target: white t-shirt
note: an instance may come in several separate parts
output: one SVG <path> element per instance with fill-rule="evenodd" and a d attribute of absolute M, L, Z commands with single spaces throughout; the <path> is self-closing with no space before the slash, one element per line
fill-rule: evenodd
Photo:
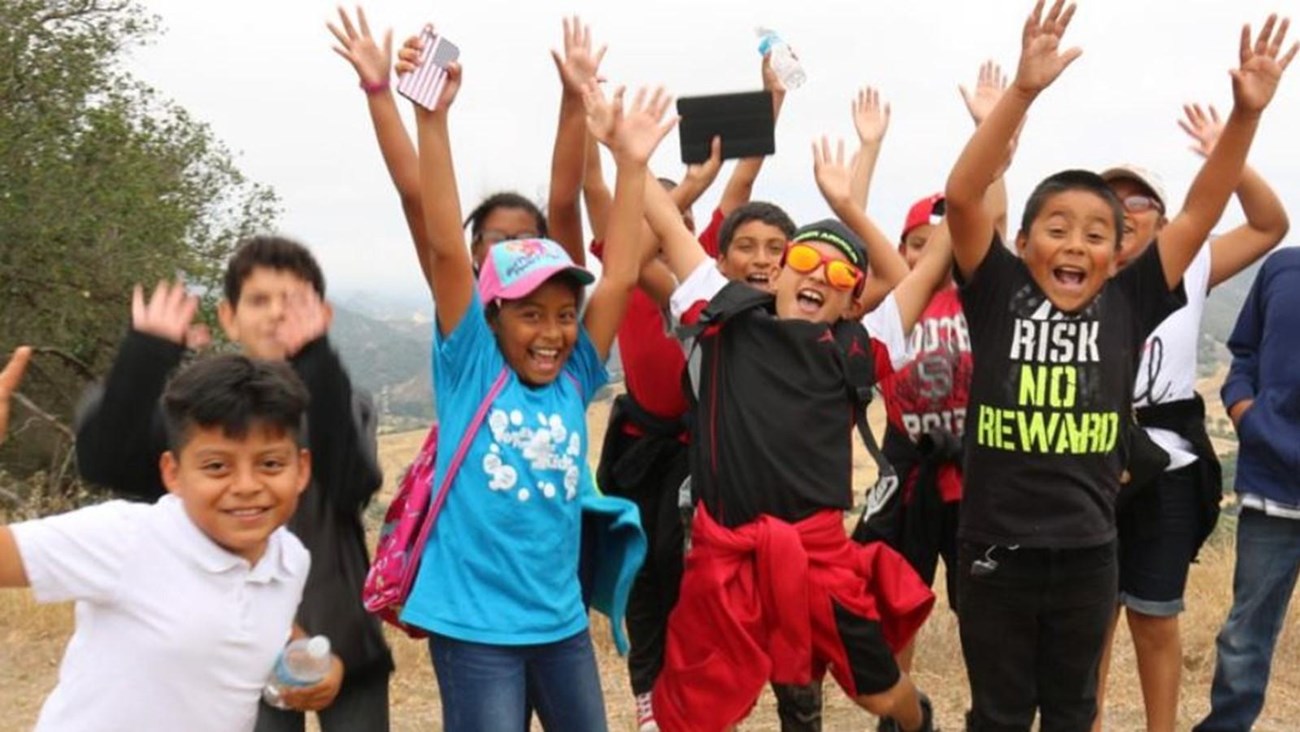
<path fill-rule="evenodd" d="M 893 292 L 890 292 L 878 306 L 864 316 L 861 322 L 872 338 L 883 344 L 888 350 L 892 368 L 897 371 L 912 360 L 915 350 L 910 342 L 910 335 L 904 332 L 901 314 Z"/>
<path fill-rule="evenodd" d="M 152 505 L 115 501 L 11 527 L 29 581 L 38 602 L 75 601 L 75 629 L 60 667 L 58 685 L 44 703 L 36 729 L 54 732 L 245 732 L 254 729 L 260 693 L 290 633 L 310 564 L 310 556 L 297 538 L 281 527 L 271 535 L 266 552 L 255 566 L 215 544 L 190 521 L 179 498 L 168 495 Z"/>
<path fill-rule="evenodd" d="M 1211 246 L 1207 243 L 1202 247 L 1185 272 L 1183 281 L 1188 303 L 1161 323 L 1146 340 L 1135 382 L 1134 408 L 1193 398 L 1197 374 L 1197 356 L 1202 317 L 1208 292 L 1211 263 Z M 1196 458 L 1190 443 L 1173 431 L 1146 427 L 1147 435 L 1171 456 L 1171 461 L 1167 470 L 1174 470 L 1192 463 Z"/>

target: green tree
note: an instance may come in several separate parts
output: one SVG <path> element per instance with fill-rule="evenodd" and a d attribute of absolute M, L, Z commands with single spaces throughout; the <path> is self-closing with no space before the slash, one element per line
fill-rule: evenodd
<path fill-rule="evenodd" d="M 16 407 L 12 445 L 5 448 L 5 466 L 17 474 L 40 473 L 51 487 L 62 488 L 70 478 L 68 426 L 83 387 L 106 371 L 129 320 L 130 287 L 182 275 L 211 301 L 217 296 L 222 265 L 234 243 L 244 235 L 270 228 L 278 212 L 274 192 L 243 177 L 230 154 L 205 125 L 122 69 L 122 54 L 158 33 L 157 21 L 131 0 L 4 0 L 0 5 L 0 356 L 22 342 L 38 348 L 23 391 L 31 405 Z"/>

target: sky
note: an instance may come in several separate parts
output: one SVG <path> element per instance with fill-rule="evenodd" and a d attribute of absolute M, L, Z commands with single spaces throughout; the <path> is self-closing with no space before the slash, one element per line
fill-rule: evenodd
<path fill-rule="evenodd" d="M 956 87 L 973 86 L 980 62 L 991 57 L 1012 74 L 1018 56 L 1021 25 L 1032 4 L 1021 0 L 801 0 L 657 0 L 641 3 L 582 0 L 477 0 L 455 3 L 374 0 L 365 6 L 373 30 L 395 29 L 395 46 L 429 20 L 460 47 L 465 81 L 452 112 L 453 150 L 464 212 L 492 192 L 511 188 L 539 201 L 545 197 L 561 87 L 548 50 L 562 48 L 561 17 L 575 12 L 591 25 L 595 41 L 610 45 L 601 71 L 614 85 L 664 85 L 677 97 L 760 89 L 761 83 L 755 26 L 776 28 L 801 57 L 809 81 L 789 94 L 776 131 L 776 154 L 766 162 L 753 198 L 779 203 L 800 223 L 830 214 L 813 181 L 810 142 L 824 133 L 856 144 L 849 101 L 861 85 L 877 86 L 893 111 L 867 209 L 888 234 L 899 231 L 910 202 L 940 189 L 972 126 Z M 332 51 L 325 20 L 336 18 L 335 4 L 318 0 L 141 0 L 161 21 L 163 34 L 127 58 L 127 68 L 212 127 L 250 178 L 274 187 L 282 200 L 281 232 L 306 242 L 318 256 L 333 289 L 411 296 L 425 292 L 398 201 L 382 164 L 354 69 Z M 1160 172 L 1176 207 L 1200 164 L 1176 123 L 1186 102 L 1214 103 L 1225 113 L 1231 106 L 1230 68 L 1235 67 L 1241 23 L 1260 24 L 1277 3 L 1254 0 L 1094 0 L 1082 2 L 1064 42 L 1085 52 L 1033 106 L 1008 180 L 1012 227 L 1033 184 L 1059 169 L 1136 163 Z M 1265 116 L 1249 159 L 1288 204 L 1300 201 L 1300 155 L 1292 131 L 1300 129 L 1300 69 L 1291 69 Z M 651 163 L 657 174 L 680 178 L 683 169 L 675 131 L 664 141 Z M 695 208 L 705 221 L 731 169 L 730 163 Z M 1219 228 L 1225 229 L 1243 220 L 1234 202 Z M 398 98 L 413 132 L 409 104 Z M 613 181 L 612 162 L 606 157 L 606 180 Z"/>

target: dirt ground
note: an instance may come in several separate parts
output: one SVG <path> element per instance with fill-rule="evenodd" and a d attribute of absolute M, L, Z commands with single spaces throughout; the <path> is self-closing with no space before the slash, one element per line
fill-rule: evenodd
<path fill-rule="evenodd" d="M 72 626 L 71 605 L 36 606 L 26 592 L 0 592 L 0 701 L 5 711 L 0 721 L 0 731 L 31 729 L 43 700 L 57 680 L 57 667 Z M 1230 520 L 1226 521 L 1192 570 L 1187 595 L 1187 611 L 1183 616 L 1184 670 L 1179 729 L 1189 729 L 1207 710 L 1214 659 L 1213 639 L 1230 605 L 1233 560 Z M 941 596 L 934 612 L 919 636 L 915 680 L 935 701 L 938 723 L 949 732 L 961 729 L 962 714 L 969 700 L 954 616 L 947 608 L 941 580 L 935 583 Z M 440 730 L 438 693 L 424 645 L 395 633 L 390 635 L 398 670 L 392 681 L 394 731 Z M 1263 732 L 1292 732 L 1300 727 L 1300 607 L 1293 603 L 1277 648 L 1267 705 L 1256 730 Z M 1142 705 L 1131 642 L 1121 626 L 1116 648 L 1105 718 L 1105 729 L 1125 732 L 1144 729 Z M 634 711 L 623 662 L 614 651 L 604 618 L 596 617 L 593 624 L 611 729 L 621 732 L 635 730 Z M 370 512 L 371 524 L 376 524 L 390 495 L 391 482 L 419 447 L 423 433 L 405 433 L 381 438 L 381 455 L 389 481 L 381 500 Z M 874 721 L 831 686 L 826 693 L 825 729 L 829 732 L 874 729 Z M 767 692 L 740 729 L 748 731 L 777 730 L 774 701 Z M 595 404 L 589 416 L 592 445 L 600 446 L 608 402 Z M 858 487 L 868 485 L 873 476 L 865 450 L 854 456 Z M 1216 384 L 1206 383 L 1207 393 L 1217 393 Z M 882 418 L 875 406 L 877 427 Z"/>

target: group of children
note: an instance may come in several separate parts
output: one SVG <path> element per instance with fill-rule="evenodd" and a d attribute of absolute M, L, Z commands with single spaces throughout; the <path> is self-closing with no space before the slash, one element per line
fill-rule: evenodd
<path fill-rule="evenodd" d="M 605 730 L 607 717 L 588 624 L 591 511 L 641 525 L 647 550 L 617 556 L 614 577 L 637 573 L 625 597 L 629 677 L 641 731 L 734 729 L 770 682 L 784 730 L 821 730 L 822 680 L 827 673 L 886 730 L 935 730 L 932 704 L 909 677 L 915 635 L 933 607 L 938 558 L 942 557 L 970 684 L 969 730 L 1100 729 L 1099 703 L 1121 605 L 1135 641 L 1149 730 L 1174 729 L 1181 662 L 1177 620 L 1189 566 L 1216 520 L 1222 479 L 1193 386 L 1199 323 L 1207 291 L 1263 256 L 1287 233 L 1287 216 L 1271 188 L 1244 163 L 1257 125 L 1296 49 L 1284 47 L 1287 20 L 1243 32 L 1229 115 L 1188 107 L 1183 125 L 1206 160 L 1176 215 L 1158 176 L 1137 166 L 1054 173 L 1033 189 L 1016 233 L 1007 231 L 1004 176 L 1029 108 L 1081 52 L 1060 46 L 1075 6 L 1039 1 L 1024 24 L 1019 64 L 1009 80 L 990 62 L 963 96 L 976 127 L 941 193 L 916 202 L 897 241 L 882 233 L 863 210 L 890 113 L 873 89 L 860 91 L 853 108 L 860 150 L 814 142 L 814 180 L 835 217 L 798 227 L 777 205 L 748 200 L 764 159 L 738 161 L 706 228 L 696 235 L 692 205 L 720 173 L 720 144 L 679 182 L 653 177 L 647 161 L 674 124 L 664 90 L 604 92 L 598 70 L 604 53 L 578 18 L 564 20 L 564 51 L 553 55 L 563 89 L 546 213 L 516 193 L 493 194 L 463 218 L 451 150 L 450 119 L 463 74 L 453 61 L 434 109 L 417 108 L 413 144 L 390 87 L 391 41 L 377 43 L 361 10 L 330 25 L 339 54 L 354 66 L 436 310 L 432 363 L 440 434 L 432 484 L 451 481 L 400 619 L 427 632 L 446 730 L 554 729 Z M 78 418 L 78 466 L 84 478 L 142 503 L 116 502 L 0 529 L 0 586 L 32 586 L 38 601 L 77 600 L 77 627 L 39 728 L 303 730 L 303 711 L 318 711 L 322 730 L 387 730 L 391 654 L 360 593 L 368 563 L 362 513 L 380 486 L 373 404 L 352 383 L 329 342 L 324 277 L 307 249 L 266 235 L 245 241 L 228 264 L 219 322 L 243 353 L 183 360 L 207 340 L 182 282 L 133 293 L 130 331 L 104 384 L 87 395 Z M 1300 562 L 1296 376 L 1287 366 L 1299 262 L 1286 251 L 1266 263 L 1230 343 L 1235 358 L 1223 401 L 1243 431 L 1238 483 L 1243 502 L 1234 608 L 1221 636 L 1211 712 L 1198 730 L 1248 729 L 1261 709 L 1271 651 Z M 284 693 L 284 710 L 257 701 L 284 642 L 317 633 L 330 637 L 335 657 L 323 681 Z M 617 341 L 627 388 L 615 401 L 597 467 L 590 466 L 586 406 L 608 379 L 604 364 Z M 856 428 L 882 469 L 861 520 L 847 532 Z M 0 435 L 29 350 L 20 349 L 0 377 Z M 1203 246 L 1235 191 L 1248 221 Z M 873 386 L 887 401 L 883 447 L 864 426 Z M 423 45 L 413 37 L 396 53 L 398 74 L 418 68 Z M 764 59 L 764 84 L 779 115 L 785 92 Z M 585 268 L 584 207 L 602 276 Z M 601 146 L 617 165 L 612 195 L 601 174 Z"/>

